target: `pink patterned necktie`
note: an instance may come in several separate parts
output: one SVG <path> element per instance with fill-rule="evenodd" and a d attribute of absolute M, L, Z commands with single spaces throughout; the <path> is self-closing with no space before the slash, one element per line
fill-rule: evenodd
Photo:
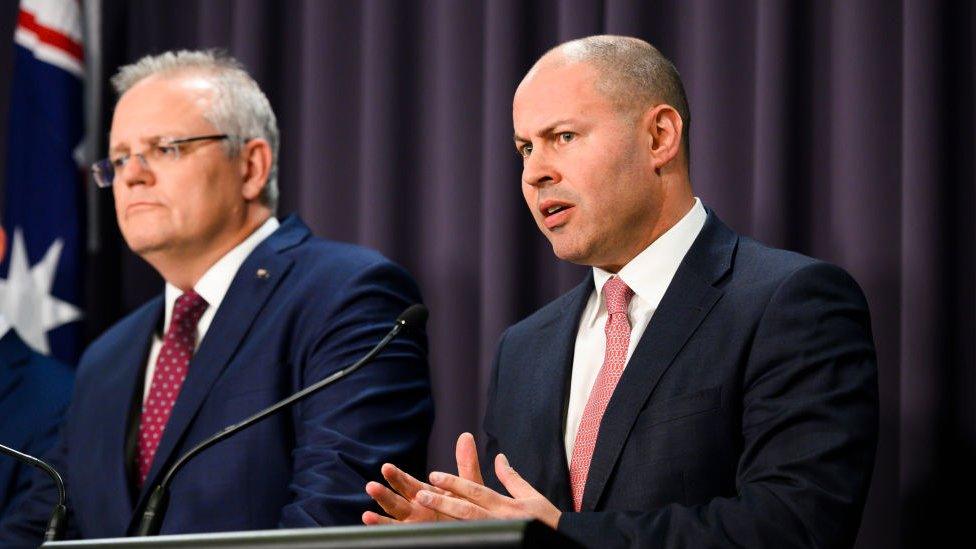
<path fill-rule="evenodd" d="M 627 313 L 629 302 L 635 293 L 615 275 L 604 284 L 603 294 L 608 313 L 607 321 L 605 326 L 606 344 L 604 362 L 588 398 L 576 436 L 570 464 L 570 478 L 575 512 L 580 511 L 585 486 L 602 418 L 626 364 L 631 328 Z"/>
<path fill-rule="evenodd" d="M 169 327 L 166 333 L 156 364 L 148 395 L 144 403 L 140 422 L 138 462 L 141 486 L 145 481 L 151 467 L 159 443 L 188 370 L 188 364 L 195 348 L 197 323 L 209 304 L 200 295 L 191 290 L 177 298 Z"/>

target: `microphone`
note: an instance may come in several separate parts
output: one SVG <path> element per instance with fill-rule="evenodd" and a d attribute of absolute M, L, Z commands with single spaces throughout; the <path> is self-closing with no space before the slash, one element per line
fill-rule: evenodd
<path fill-rule="evenodd" d="M 60 474 L 51 466 L 42 460 L 0 444 L 0 454 L 5 454 L 31 466 L 42 470 L 52 478 L 58 490 L 58 502 L 53 511 L 43 538 L 45 542 L 56 541 L 63 537 L 67 521 L 66 490 Z"/>
<path fill-rule="evenodd" d="M 167 471 L 148 499 L 141 521 L 135 535 L 140 536 L 153 536 L 159 533 L 168 502 L 168 487 L 173 477 L 188 461 L 207 448 L 305 398 L 354 372 L 374 359 L 403 329 L 422 327 L 428 318 L 429 311 L 423 304 L 413 304 L 400 314 L 391 330 L 370 351 L 354 364 L 338 371 L 310 386 L 233 425 L 227 427 L 196 445 L 179 458 Z"/>

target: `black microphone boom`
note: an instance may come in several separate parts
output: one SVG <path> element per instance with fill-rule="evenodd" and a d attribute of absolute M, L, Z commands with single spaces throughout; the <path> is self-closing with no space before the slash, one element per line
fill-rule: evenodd
<path fill-rule="evenodd" d="M 5 454 L 31 466 L 42 470 L 52 478 L 58 490 L 58 502 L 53 511 L 46 530 L 44 538 L 45 542 L 60 540 L 63 536 L 67 520 L 66 490 L 60 474 L 51 466 L 42 460 L 0 444 L 0 454 Z"/>
<path fill-rule="evenodd" d="M 205 449 L 299 401 L 354 372 L 370 361 L 405 328 L 413 328 L 423 326 L 428 316 L 428 310 L 423 304 L 413 304 L 400 314 L 391 330 L 368 353 L 355 363 L 334 373 L 314 384 L 237 423 L 227 427 L 196 445 L 178 459 L 167 471 L 148 499 L 136 536 L 151 536 L 159 533 L 168 501 L 168 487 L 175 473 L 191 459 Z"/>

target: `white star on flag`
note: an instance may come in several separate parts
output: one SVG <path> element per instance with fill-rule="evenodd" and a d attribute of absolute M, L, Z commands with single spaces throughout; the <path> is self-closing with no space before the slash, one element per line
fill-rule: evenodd
<path fill-rule="evenodd" d="M 61 239 L 55 240 L 48 249 L 41 261 L 30 268 L 22 232 L 19 227 L 14 230 L 14 235 L 7 280 L 0 278 L 0 312 L 17 331 L 27 344 L 43 354 L 50 354 L 47 332 L 67 323 L 80 319 L 82 315 L 78 308 L 51 295 L 51 291 L 61 251 L 64 244 Z"/>

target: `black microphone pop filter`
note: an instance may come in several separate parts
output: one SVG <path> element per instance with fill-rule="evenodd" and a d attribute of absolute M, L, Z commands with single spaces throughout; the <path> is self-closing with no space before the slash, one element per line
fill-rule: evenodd
<path fill-rule="evenodd" d="M 427 307 L 422 304 L 413 304 L 401 313 L 397 319 L 397 323 L 402 325 L 406 328 L 423 328 L 428 318 L 429 312 Z"/>

